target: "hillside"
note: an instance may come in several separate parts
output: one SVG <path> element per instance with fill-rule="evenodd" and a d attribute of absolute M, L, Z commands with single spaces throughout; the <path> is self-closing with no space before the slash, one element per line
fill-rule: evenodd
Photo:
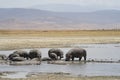
<path fill-rule="evenodd" d="M 120 29 L 119 23 L 120 21 L 120 11 L 118 10 L 105 10 L 93 12 L 54 12 L 42 10 L 36 9 L 31 9 L 13 8 L 0 8 L 0 29 L 43 29 L 41 30 L 48 29 L 46 30 L 51 29 Z"/>

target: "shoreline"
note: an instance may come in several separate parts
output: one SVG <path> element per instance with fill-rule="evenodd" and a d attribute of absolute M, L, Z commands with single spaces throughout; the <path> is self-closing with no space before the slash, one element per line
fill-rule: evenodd
<path fill-rule="evenodd" d="M 12 61 L 12 62 L 4 60 L 0 60 L 0 64 L 3 65 L 13 65 L 17 66 L 18 64 L 18 66 L 23 65 L 39 65 L 45 62 L 47 63 L 45 64 L 49 64 L 60 65 L 65 65 L 76 64 L 80 64 L 85 63 L 83 64 L 90 63 L 120 63 L 120 60 L 112 61 L 114 60 L 93 60 L 95 59 L 88 60 L 90 59 L 86 60 L 86 62 L 82 60 L 80 62 L 76 60 L 77 61 L 72 62 L 74 61 L 66 61 L 63 59 L 64 60 L 50 61 L 43 61 L 42 59 L 42 62 L 29 60 L 21 61 Z"/>
<path fill-rule="evenodd" d="M 26 77 L 22 78 L 16 78 L 18 77 L 14 78 L 10 78 L 6 76 L 5 78 L 5 76 L 3 77 L 0 76 L 0 80 L 40 80 L 38 79 L 43 80 L 119 80 L 120 78 L 120 76 L 83 76 L 81 75 L 77 76 L 71 75 L 68 73 L 63 73 L 60 72 L 56 73 L 29 73 Z M 16 72 L 14 72 L 5 72 L 3 73 L 12 74 Z"/>

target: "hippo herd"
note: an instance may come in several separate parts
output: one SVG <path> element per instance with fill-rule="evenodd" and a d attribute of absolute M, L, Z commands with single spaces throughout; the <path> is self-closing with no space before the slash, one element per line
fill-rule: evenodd
<path fill-rule="evenodd" d="M 42 55 L 41 51 L 34 49 L 29 51 L 29 52 L 21 50 L 17 50 L 10 54 L 6 59 L 6 60 L 15 61 L 21 61 L 30 60 L 37 59 L 39 61 L 44 61 L 57 60 L 61 60 L 63 58 L 64 54 L 62 50 L 57 48 L 53 48 L 53 49 L 48 50 L 48 57 L 46 57 L 42 58 Z M 70 60 L 74 61 L 74 58 L 79 58 L 79 60 L 80 62 L 82 57 L 83 57 L 85 62 L 86 60 L 87 53 L 85 49 L 79 48 L 72 48 L 74 49 L 70 49 L 66 54 L 65 57 L 65 61 L 70 61 Z M 3 56 L 2 58 L 4 58 Z"/>
<path fill-rule="evenodd" d="M 29 53 L 27 51 L 19 50 L 15 51 L 8 56 L 7 59 L 7 60 L 14 61 L 18 61 L 31 60 L 35 58 L 37 58 L 40 62 L 41 60 L 41 52 L 39 50 L 33 49 L 34 50 L 30 50 Z"/>

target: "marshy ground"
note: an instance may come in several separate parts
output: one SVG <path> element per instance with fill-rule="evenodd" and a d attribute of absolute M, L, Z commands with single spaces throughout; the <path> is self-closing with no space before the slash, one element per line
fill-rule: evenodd
<path fill-rule="evenodd" d="M 58 31 L 54 30 L 48 31 L 43 31 L 21 30 L 0 30 L 0 50 L 8 50 L 21 49 L 38 48 L 50 48 L 55 47 L 53 48 L 59 47 L 57 48 L 64 47 L 70 47 L 71 45 L 78 44 L 90 44 L 94 43 L 96 44 L 105 43 L 103 44 L 110 43 L 120 43 L 120 30 L 98 30 L 100 31 L 94 30 L 86 30 L 88 31 L 80 30 L 68 30 Z M 29 77 L 27 78 L 16 79 L 4 78 L 0 78 L 0 80 L 120 80 L 120 77 L 118 76 L 95 76 L 91 77 L 83 76 L 70 76 L 67 74 L 61 73 L 43 74 L 39 73 L 41 74 L 29 75 Z"/>

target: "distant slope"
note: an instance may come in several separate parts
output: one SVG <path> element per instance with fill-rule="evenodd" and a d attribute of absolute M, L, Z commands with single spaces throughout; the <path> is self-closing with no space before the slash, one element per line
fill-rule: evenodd
<path fill-rule="evenodd" d="M 106 9 L 107 10 L 111 8 L 109 8 L 104 6 L 92 5 L 87 5 L 73 4 L 62 4 L 58 3 L 60 4 L 48 4 L 38 5 L 34 5 L 29 8 L 37 9 L 44 10 L 45 10 L 57 12 L 92 12 L 97 10 Z"/>
<path fill-rule="evenodd" d="M 80 6 L 80 5 L 66 4 L 47 4 L 45 5 L 37 5 L 31 6 L 31 8 L 36 9 L 45 10 L 57 12 L 79 12 L 86 11 L 85 7 L 86 9 L 86 7 Z M 89 11 L 88 8 L 87 6 L 87 10 L 88 11 Z"/>
<path fill-rule="evenodd" d="M 31 9 L 13 8 L 0 8 L 0 29 L 111 29 L 118 28 L 120 29 L 119 25 L 120 21 L 120 11 L 118 10 L 105 10 L 93 12 L 83 12 L 85 13 L 79 12 L 54 12 L 42 10 L 36 9 Z"/>

